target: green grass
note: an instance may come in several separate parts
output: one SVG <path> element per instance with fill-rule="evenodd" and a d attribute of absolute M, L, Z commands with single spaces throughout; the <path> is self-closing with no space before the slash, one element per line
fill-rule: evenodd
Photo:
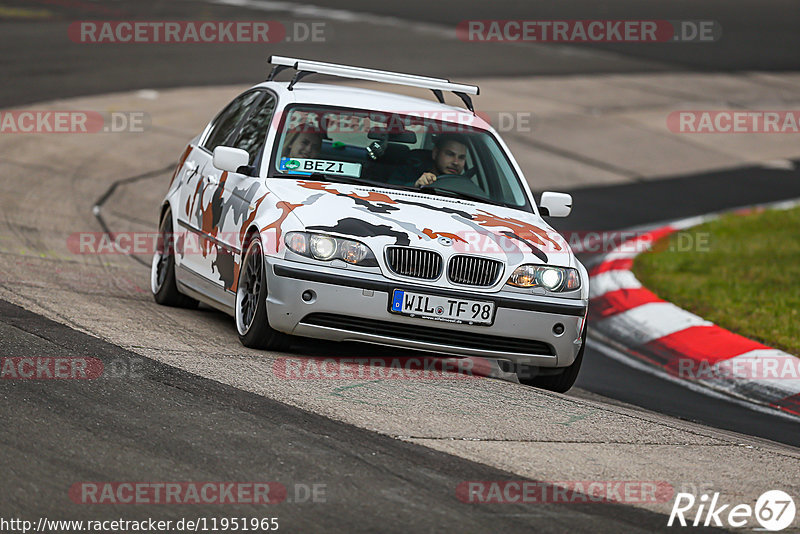
<path fill-rule="evenodd" d="M 734 332 L 795 355 L 800 355 L 800 249 L 800 208 L 789 210 L 767 211 L 745 216 L 731 215 L 667 237 L 656 242 L 652 251 L 639 255 L 634 262 L 634 273 L 641 282 L 660 297 Z"/>

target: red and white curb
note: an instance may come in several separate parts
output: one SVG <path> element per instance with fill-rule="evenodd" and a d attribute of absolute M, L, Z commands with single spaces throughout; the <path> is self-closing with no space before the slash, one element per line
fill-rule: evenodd
<path fill-rule="evenodd" d="M 800 416 L 800 358 L 772 348 L 733 333 L 661 299 L 638 281 L 631 270 L 634 258 L 660 238 L 719 217 L 715 214 L 676 221 L 640 232 L 611 251 L 589 269 L 590 281 L 590 335 L 616 350 L 617 355 L 643 364 L 685 384 L 769 409 Z M 751 213 L 757 209 L 789 209 L 800 205 L 800 199 L 736 210 L 740 214 Z"/>

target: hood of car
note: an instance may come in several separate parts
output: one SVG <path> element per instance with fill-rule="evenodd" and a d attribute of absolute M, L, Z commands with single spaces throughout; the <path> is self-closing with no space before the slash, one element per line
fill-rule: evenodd
<path fill-rule="evenodd" d="M 306 231 L 351 237 L 368 245 L 376 255 L 382 255 L 385 247 L 391 245 L 426 248 L 436 250 L 446 257 L 456 254 L 467 254 L 497 259 L 511 266 L 525 263 L 570 266 L 572 254 L 565 239 L 535 214 L 494 205 L 416 192 L 307 180 L 275 179 L 269 181 L 269 188 L 283 211 L 292 213 Z M 284 232 L 297 229 L 285 227 Z"/>

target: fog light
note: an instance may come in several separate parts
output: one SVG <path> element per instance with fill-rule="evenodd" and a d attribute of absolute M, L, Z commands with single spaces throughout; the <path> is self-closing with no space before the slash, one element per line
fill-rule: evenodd
<path fill-rule="evenodd" d="M 553 330 L 554 335 L 559 336 L 560 336 L 564 333 L 565 329 L 564 325 L 560 323 L 558 323 L 554 325 Z"/>

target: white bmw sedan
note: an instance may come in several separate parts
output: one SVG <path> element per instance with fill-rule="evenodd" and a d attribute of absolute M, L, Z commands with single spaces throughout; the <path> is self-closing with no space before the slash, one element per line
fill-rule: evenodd
<path fill-rule="evenodd" d="M 468 94 L 477 94 L 478 88 L 445 80 L 276 57 L 277 70 L 296 69 L 292 82 L 266 81 L 246 91 L 226 106 L 186 148 L 173 175 L 161 209 L 159 246 L 152 263 L 151 283 L 156 302 L 169 306 L 194 306 L 199 301 L 233 315 L 241 342 L 248 347 L 285 349 L 292 336 L 370 342 L 443 354 L 497 359 L 513 365 L 522 382 L 556 391 L 568 391 L 577 377 L 585 348 L 589 277 L 564 240 L 541 216 L 568 216 L 572 205 L 569 195 L 545 192 L 538 207 L 517 163 L 493 128 L 474 113 Z M 298 82 L 303 76 L 320 73 L 430 88 L 439 102 L 350 87 Z M 442 104 L 442 91 L 452 91 L 464 100 L 467 109 Z"/>

